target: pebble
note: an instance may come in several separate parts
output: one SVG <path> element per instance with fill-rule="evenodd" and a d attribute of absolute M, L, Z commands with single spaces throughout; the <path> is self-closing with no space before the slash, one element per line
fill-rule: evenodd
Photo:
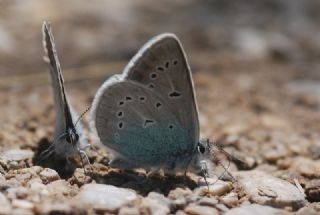
<path fill-rule="evenodd" d="M 294 157 L 296 158 L 292 159 L 291 166 L 291 168 L 295 170 L 304 176 L 312 178 L 313 177 L 320 177 L 320 161 L 316 160 L 313 160 L 309 158 L 303 157 Z"/>
<path fill-rule="evenodd" d="M 198 205 L 205 206 L 215 207 L 218 203 L 219 202 L 218 199 L 217 199 L 213 197 L 202 197 L 204 198 L 200 199 L 198 203 L 200 204 Z"/>
<path fill-rule="evenodd" d="M 1 159 L 9 161 L 19 161 L 33 158 L 34 152 L 30 150 L 12 149 L 7 151 L 3 152 L 0 156 L 0 160 Z"/>
<path fill-rule="evenodd" d="M 307 196 L 308 200 L 312 201 L 313 202 L 319 202 L 320 200 L 320 181 L 319 179 L 315 179 L 308 182 L 307 183 L 305 187 L 305 192 Z"/>
<path fill-rule="evenodd" d="M 316 203 L 311 203 L 304 207 L 298 210 L 295 214 L 298 215 L 319 215 L 320 213 L 320 203 L 318 202 L 314 202 Z"/>
<path fill-rule="evenodd" d="M 50 202 L 46 201 L 48 202 L 45 202 L 40 205 L 38 205 L 37 212 L 40 214 L 82 214 L 77 212 L 79 211 L 75 211 L 77 210 L 73 208 L 69 204 L 60 202 L 53 202 L 55 203 Z"/>
<path fill-rule="evenodd" d="M 228 193 L 227 195 L 220 198 L 221 202 L 228 206 L 229 207 L 233 208 L 234 207 L 238 206 L 239 203 L 238 194 L 234 192 L 230 192 L 232 193 Z"/>
<path fill-rule="evenodd" d="M 175 190 L 170 191 L 169 195 L 168 193 L 168 198 L 172 200 L 172 204 L 177 208 L 181 209 L 185 207 L 187 204 L 188 200 L 192 194 L 192 191 L 189 189 L 188 188 L 184 189 L 180 188 L 176 188 Z"/>
<path fill-rule="evenodd" d="M 142 201 L 141 206 L 145 208 L 149 208 L 149 211 L 154 215 L 164 215 L 169 214 L 171 205 L 170 200 L 165 197 L 161 194 L 154 192 L 150 192 L 146 198 L 142 199 Z"/>
<path fill-rule="evenodd" d="M 56 180 L 59 180 L 60 178 L 59 174 L 54 170 L 49 168 L 46 168 L 42 170 L 39 174 L 39 175 L 41 179 L 44 183 L 49 183 Z"/>
<path fill-rule="evenodd" d="M 31 210 L 27 209 L 15 208 L 17 209 L 14 209 L 11 211 L 11 215 L 34 215 L 34 214 Z"/>
<path fill-rule="evenodd" d="M 27 184 L 27 185 L 31 190 L 38 191 L 44 190 L 46 189 L 46 185 L 43 184 L 41 179 L 39 178 L 36 178 L 29 180 Z"/>
<path fill-rule="evenodd" d="M 235 174 L 238 176 L 238 183 L 240 187 L 248 196 L 251 200 L 253 202 L 265 205 L 269 205 L 277 207 L 291 207 L 297 209 L 305 205 L 306 201 L 304 197 L 304 194 L 300 192 L 298 188 L 288 182 L 278 178 L 272 176 L 266 173 L 261 171 L 254 170 L 252 171 L 242 171 Z"/>
<path fill-rule="evenodd" d="M 191 204 L 185 208 L 185 212 L 188 214 L 193 215 L 219 215 L 219 213 L 217 209 L 210 207 L 206 206 L 202 206 L 194 204 Z"/>
<path fill-rule="evenodd" d="M 124 207 L 120 208 L 120 209 L 118 213 L 118 215 L 140 215 L 140 213 L 138 209 L 139 208 L 131 207 Z"/>
<path fill-rule="evenodd" d="M 34 204 L 32 202 L 25 200 L 17 199 L 13 199 L 12 202 L 12 206 L 16 208 L 25 209 L 29 210 L 34 208 Z"/>
<path fill-rule="evenodd" d="M 0 192 L 0 206 L 1 204 L 0 210 L 0 214 L 5 214 L 3 215 L 10 214 L 11 208 L 10 202 L 9 201 L 6 197 L 5 195 Z"/>
<path fill-rule="evenodd" d="M 180 210 L 178 210 L 175 215 L 187 215 L 184 211 Z"/>
<path fill-rule="evenodd" d="M 271 162 L 275 162 L 284 157 L 288 156 L 288 150 L 284 144 L 282 143 L 278 143 L 274 148 L 268 149 L 263 152 L 263 156 L 267 161 Z"/>
<path fill-rule="evenodd" d="M 246 205 L 236 208 L 234 208 L 225 213 L 225 215 L 258 215 L 256 214 L 263 215 L 285 215 L 289 213 L 286 211 L 270 207 L 271 206 L 265 206 L 256 204 L 252 204 L 250 205 Z"/>
<path fill-rule="evenodd" d="M 211 195 L 221 196 L 225 194 L 231 190 L 232 188 L 232 183 L 230 182 L 226 182 L 221 180 L 217 180 L 217 178 L 207 178 L 207 181 L 209 185 L 209 191 Z M 203 178 L 201 178 L 200 181 L 200 187 L 196 189 L 195 193 L 200 194 L 198 193 L 203 193 L 208 191 L 208 188 Z"/>
<path fill-rule="evenodd" d="M 56 180 L 46 185 L 47 190 L 50 195 L 59 196 L 74 196 L 77 191 L 77 190 L 76 186 L 70 185 L 67 181 L 63 180 Z"/>
<path fill-rule="evenodd" d="M 74 173 L 72 178 L 70 179 L 70 183 L 73 184 L 77 184 L 78 186 L 82 186 L 82 185 L 90 183 L 91 179 L 90 176 L 89 176 L 84 173 L 84 169 L 77 168 Z"/>
<path fill-rule="evenodd" d="M 82 187 L 80 192 L 73 198 L 73 202 L 80 207 L 91 208 L 101 211 L 116 212 L 121 207 L 137 199 L 136 193 L 130 190 L 122 188 L 118 188 L 114 186 L 110 185 L 98 184 L 87 184 Z"/>

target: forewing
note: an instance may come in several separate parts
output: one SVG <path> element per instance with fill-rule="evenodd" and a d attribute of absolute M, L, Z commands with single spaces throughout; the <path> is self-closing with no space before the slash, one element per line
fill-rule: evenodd
<path fill-rule="evenodd" d="M 167 33 L 157 36 L 144 45 L 127 66 L 124 73 L 125 79 L 133 81 L 149 89 L 157 95 L 162 98 L 168 107 L 168 112 L 172 113 L 178 121 L 193 137 L 193 143 L 196 144 L 199 138 L 199 128 L 197 104 L 196 104 L 192 78 L 190 69 L 184 52 L 181 44 L 176 36 L 172 34 Z"/>
<path fill-rule="evenodd" d="M 43 44 L 46 55 L 45 60 L 49 63 L 51 80 L 53 91 L 55 103 L 56 115 L 56 135 L 60 135 L 66 131 L 67 127 L 74 127 L 70 108 L 65 94 L 63 77 L 62 77 L 60 64 L 57 53 L 52 32 L 50 24 L 44 21 L 43 28 Z"/>

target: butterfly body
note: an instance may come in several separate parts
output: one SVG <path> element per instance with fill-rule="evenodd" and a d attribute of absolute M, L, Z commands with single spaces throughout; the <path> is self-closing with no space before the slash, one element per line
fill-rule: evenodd
<path fill-rule="evenodd" d="M 182 47 L 178 39 L 175 35 L 167 33 L 155 37 L 146 44 L 133 58 L 124 70 L 123 75 L 115 75 L 106 81 L 98 91 L 94 99 L 92 107 L 93 127 L 96 131 L 103 145 L 113 152 L 114 158 L 109 164 L 121 168 L 136 168 L 140 167 L 153 170 L 161 168 L 170 173 L 184 171 L 188 168 L 196 171 L 200 168 L 199 155 L 197 148 L 199 140 L 199 130 L 198 113 L 190 70 Z"/>

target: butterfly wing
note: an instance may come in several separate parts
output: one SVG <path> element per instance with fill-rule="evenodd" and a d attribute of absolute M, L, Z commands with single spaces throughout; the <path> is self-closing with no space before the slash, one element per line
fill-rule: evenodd
<path fill-rule="evenodd" d="M 57 116 L 56 125 L 56 132 L 60 134 L 66 131 L 67 127 L 74 127 L 70 110 L 68 102 L 65 94 L 63 77 L 62 77 L 60 64 L 55 46 L 53 35 L 51 29 L 50 23 L 43 23 L 43 41 L 44 49 L 47 55 L 47 62 L 49 63 L 50 67 L 51 82 L 52 84 L 55 103 L 55 107 Z"/>
<path fill-rule="evenodd" d="M 126 68 L 122 76 L 117 75 L 107 80 L 98 91 L 94 99 L 92 113 L 95 125 L 94 125 L 102 143 L 111 149 L 123 158 L 136 163 L 136 165 L 141 167 L 150 166 L 165 166 L 172 169 L 177 164 L 178 160 L 184 161 L 190 159 L 198 140 L 198 114 L 194 96 L 193 87 L 190 71 L 181 46 L 176 37 L 170 34 L 164 34 L 155 38 L 146 44 L 136 55 Z"/>
<path fill-rule="evenodd" d="M 45 52 L 46 52 L 45 61 L 49 63 L 51 80 L 52 87 L 54 96 L 56 115 L 56 123 L 55 134 L 56 138 L 60 136 L 66 132 L 68 128 L 74 128 L 74 122 L 77 117 L 77 115 L 69 103 L 65 91 L 64 86 L 64 82 L 61 70 L 61 68 L 56 49 L 54 39 L 51 28 L 50 24 L 44 21 L 43 28 L 43 44 Z M 80 139 L 81 148 L 85 148 L 88 144 L 85 136 L 81 134 Z M 82 124 L 78 124 L 77 131 L 81 132 L 82 128 Z"/>
<path fill-rule="evenodd" d="M 193 135 L 196 142 L 199 140 L 199 131 L 198 112 L 191 73 L 184 51 L 177 37 L 172 34 L 166 33 L 155 37 L 142 47 L 142 49 L 138 52 L 125 69 L 125 79 L 131 80 L 145 86 L 163 98 L 169 106 L 172 113 L 177 117 L 180 124 L 184 125 L 188 131 Z M 179 108 L 183 106 L 183 110 Z"/>

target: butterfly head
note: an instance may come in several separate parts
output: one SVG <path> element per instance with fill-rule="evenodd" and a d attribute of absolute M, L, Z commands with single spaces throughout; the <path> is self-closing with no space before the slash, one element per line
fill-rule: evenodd
<path fill-rule="evenodd" d="M 206 161 L 209 160 L 211 156 L 211 147 L 209 139 L 203 139 L 199 141 L 197 146 L 196 151 L 194 154 L 194 158 L 192 159 L 190 167 L 191 168 L 190 170 L 195 173 L 204 176 L 208 176 L 208 168 L 209 162 Z"/>
<path fill-rule="evenodd" d="M 79 135 L 77 133 L 75 128 L 74 127 L 72 128 L 68 128 L 66 132 L 67 133 L 66 137 L 66 141 L 69 143 L 73 144 L 74 145 L 78 142 L 79 138 Z"/>

